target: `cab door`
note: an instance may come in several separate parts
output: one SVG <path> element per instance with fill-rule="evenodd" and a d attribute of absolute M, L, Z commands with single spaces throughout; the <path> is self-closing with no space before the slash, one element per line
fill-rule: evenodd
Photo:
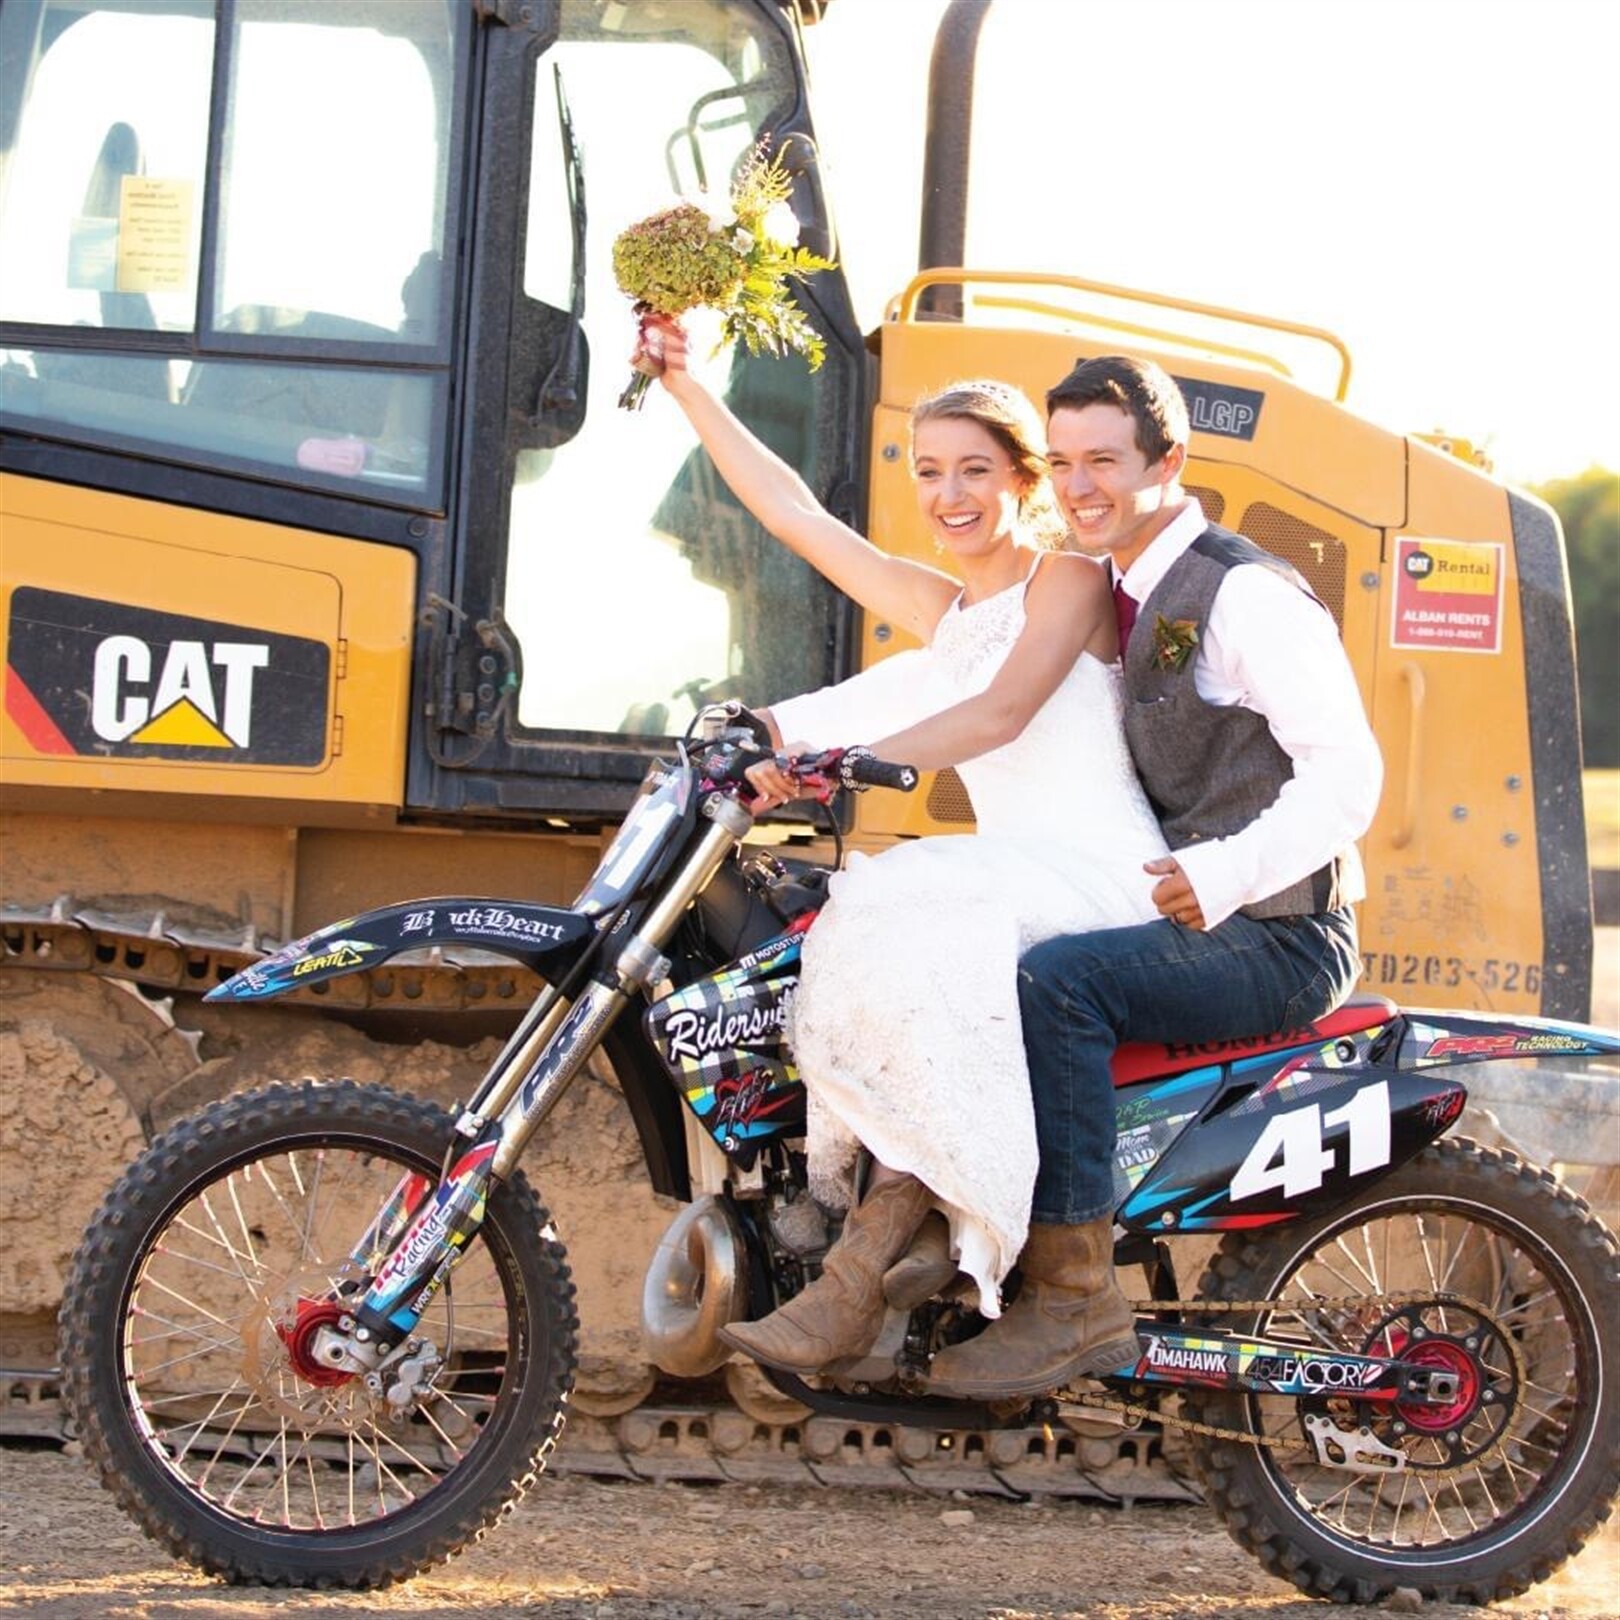
<path fill-rule="evenodd" d="M 611 244 L 623 226 L 684 198 L 725 215 L 732 177 L 760 142 L 768 142 L 795 175 L 794 209 L 804 244 L 836 257 L 809 118 L 796 20 L 773 0 L 673 0 L 655 7 L 556 0 L 551 5 L 483 7 L 482 86 L 470 183 L 470 246 L 465 281 L 468 388 L 458 417 L 450 588 L 424 600 L 408 801 L 426 809 L 528 812 L 585 824 L 619 815 L 649 761 L 706 701 L 734 696 L 762 704 L 836 678 L 848 664 L 848 603 L 757 526 L 723 486 L 674 403 L 655 388 L 639 412 L 618 408 L 634 337 L 633 311 L 612 280 Z M 828 343 L 826 364 L 813 373 L 803 360 L 710 352 L 716 328 L 694 316 L 702 369 L 733 410 L 797 470 L 832 511 L 858 522 L 866 357 L 841 276 L 834 271 L 805 284 L 799 297 Z"/>

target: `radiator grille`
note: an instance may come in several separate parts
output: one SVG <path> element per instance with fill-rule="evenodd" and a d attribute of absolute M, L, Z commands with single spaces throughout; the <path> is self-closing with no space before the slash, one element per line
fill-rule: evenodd
<path fill-rule="evenodd" d="M 1336 536 L 1262 501 L 1249 506 L 1238 528 L 1244 535 L 1293 566 L 1310 585 L 1342 631 L 1346 583 L 1347 547 Z"/>
<path fill-rule="evenodd" d="M 932 819 L 941 823 L 972 823 L 975 818 L 969 795 L 957 772 L 950 767 L 937 772 L 926 801 L 926 811 Z"/>
<path fill-rule="evenodd" d="M 1220 524 L 1224 515 L 1226 502 L 1224 494 L 1216 489 L 1183 483 L 1183 489 L 1185 494 L 1198 500 L 1207 521 L 1212 524 Z"/>

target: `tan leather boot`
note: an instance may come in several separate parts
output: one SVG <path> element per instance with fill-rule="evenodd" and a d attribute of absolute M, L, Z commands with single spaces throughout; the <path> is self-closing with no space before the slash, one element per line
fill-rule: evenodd
<path fill-rule="evenodd" d="M 1106 1217 L 1077 1226 L 1033 1225 L 1019 1262 L 1024 1284 L 1012 1307 L 976 1338 L 947 1348 L 934 1358 L 929 1374 L 928 1392 L 983 1399 L 1041 1394 L 1078 1378 L 1103 1376 L 1135 1362 L 1140 1352 L 1134 1330 L 1134 1315 L 1114 1279 L 1112 1221 Z"/>
<path fill-rule="evenodd" d="M 959 1271 L 950 1253 L 949 1223 L 941 1212 L 934 1210 L 927 1214 L 903 1255 L 883 1274 L 883 1293 L 888 1305 L 901 1310 L 912 1310 L 951 1283 Z"/>
<path fill-rule="evenodd" d="M 720 1330 L 720 1338 L 759 1362 L 796 1373 L 813 1372 L 867 1350 L 877 1335 L 886 1311 L 880 1283 L 885 1271 L 904 1251 L 932 1203 L 932 1193 L 914 1177 L 906 1176 L 878 1184 L 850 1211 L 839 1239 L 826 1253 L 820 1277 L 772 1314 L 756 1322 L 734 1323 Z"/>

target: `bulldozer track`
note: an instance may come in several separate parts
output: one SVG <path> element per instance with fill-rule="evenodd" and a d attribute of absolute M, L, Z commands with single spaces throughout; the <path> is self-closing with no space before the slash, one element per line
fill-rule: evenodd
<path fill-rule="evenodd" d="M 0 905 L 0 963 L 46 971 L 85 973 L 133 982 L 149 989 L 203 993 L 284 943 L 248 929 L 236 935 L 198 930 L 173 923 L 165 912 L 115 913 L 80 905 L 64 894 L 45 911 Z M 400 954 L 383 965 L 278 995 L 278 1002 L 352 1012 L 389 1007 L 447 1012 L 523 1006 L 541 990 L 542 979 L 509 959 L 478 950 L 433 948 Z"/>

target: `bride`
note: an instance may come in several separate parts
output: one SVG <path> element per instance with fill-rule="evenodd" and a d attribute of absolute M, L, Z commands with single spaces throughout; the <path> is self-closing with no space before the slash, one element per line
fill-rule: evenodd
<path fill-rule="evenodd" d="M 924 1281 L 914 1304 L 941 1280 L 923 1245 L 902 1260 L 933 1209 L 944 1211 L 954 1262 L 976 1285 L 981 1315 L 999 1315 L 999 1287 L 1025 1240 L 1038 1155 L 1016 988 L 1017 960 L 1031 945 L 1059 934 L 1148 922 L 1158 917 L 1144 865 L 1167 849 L 1132 766 L 1123 737 L 1116 623 L 1106 569 L 1083 555 L 1047 549 L 1037 515 L 1050 510 L 1039 417 L 1025 395 L 997 381 L 965 381 L 919 402 L 911 414 L 911 465 L 920 512 L 951 572 L 886 553 L 824 510 L 796 472 L 758 441 L 688 369 L 686 336 L 675 322 L 648 317 L 632 362 L 663 381 L 729 486 L 765 528 L 869 612 L 908 631 L 925 643 L 839 685 L 774 705 L 768 716 L 777 742 L 795 752 L 853 744 L 922 769 L 957 767 L 972 800 L 978 833 L 914 839 L 871 858 L 853 855 L 804 943 L 792 1041 L 809 1096 L 810 1185 L 822 1203 L 850 1211 L 816 1281 L 760 1322 L 733 1324 L 723 1336 L 757 1360 L 797 1373 L 822 1370 L 867 1350 L 883 1322 L 885 1273 L 891 1299 Z M 1096 1290 L 1105 1321 L 1119 1320 L 1120 1360 L 1135 1352 L 1129 1314 L 1106 1267 Z M 775 763 L 750 771 L 756 792 L 776 803 L 798 791 Z M 853 1174 L 861 1145 L 875 1162 L 858 1199 Z"/>

